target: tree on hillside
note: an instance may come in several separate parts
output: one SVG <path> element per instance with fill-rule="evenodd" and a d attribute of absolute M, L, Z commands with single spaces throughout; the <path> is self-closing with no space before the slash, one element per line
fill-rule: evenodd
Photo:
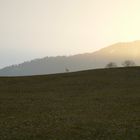
<path fill-rule="evenodd" d="M 122 62 L 122 66 L 127 67 L 129 67 L 136 66 L 135 62 L 131 60 L 124 60 L 126 61 Z"/>
<path fill-rule="evenodd" d="M 106 67 L 107 68 L 113 68 L 117 67 L 117 64 L 115 62 L 111 62 L 107 64 Z"/>
<path fill-rule="evenodd" d="M 65 72 L 69 72 L 69 69 L 67 68 L 65 68 Z"/>

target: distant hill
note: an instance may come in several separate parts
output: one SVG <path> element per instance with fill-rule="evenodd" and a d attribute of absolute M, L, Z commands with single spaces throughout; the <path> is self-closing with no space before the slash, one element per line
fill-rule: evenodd
<path fill-rule="evenodd" d="M 79 72 L 59 74 L 38 76 L 22 77 L 0 77 L 0 140 L 139 140 L 140 138 L 140 71 L 140 67 L 134 67 L 130 68 L 120 68 L 110 69 L 92 70 Z"/>
<path fill-rule="evenodd" d="M 37 59 L 17 65 L 9 66 L 4 68 L 0 70 L 0 76 L 15 76 L 34 75 L 51 74 L 54 73 L 61 73 L 65 72 L 66 69 L 69 69 L 71 72 L 76 71 L 92 69 L 100 68 L 104 68 L 106 64 L 112 61 L 115 62 L 120 66 L 121 62 L 125 60 L 133 60 L 138 65 L 140 65 L 140 41 L 133 41 L 135 42 L 123 43 L 118 43 L 102 49 L 98 51 L 91 53 L 80 54 L 71 56 L 64 56 L 50 57 L 46 57 L 41 59 Z"/>

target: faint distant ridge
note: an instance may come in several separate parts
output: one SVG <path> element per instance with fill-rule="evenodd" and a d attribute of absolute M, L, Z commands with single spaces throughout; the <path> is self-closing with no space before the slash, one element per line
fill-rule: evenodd
<path fill-rule="evenodd" d="M 6 67 L 0 70 L 0 76 L 16 76 L 35 75 L 49 74 L 58 73 L 62 73 L 66 72 L 66 68 L 71 72 L 76 71 L 92 69 L 100 68 L 104 68 L 109 62 L 113 62 L 117 64 L 117 66 L 121 66 L 122 62 L 126 60 L 130 60 L 134 61 L 136 65 L 140 65 L 140 40 L 138 40 L 136 41 L 122 43 L 124 42 L 114 44 L 110 46 L 104 48 L 92 53 L 88 53 L 80 54 L 69 56 L 62 56 L 50 57 L 46 57 L 41 59 L 37 59 L 19 64 L 20 65 L 15 65 Z"/>

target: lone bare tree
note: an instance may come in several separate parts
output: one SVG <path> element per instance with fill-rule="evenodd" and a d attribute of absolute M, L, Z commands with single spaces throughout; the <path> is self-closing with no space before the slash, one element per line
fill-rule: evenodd
<path fill-rule="evenodd" d="M 65 68 L 65 72 L 69 72 L 69 69 L 67 68 Z"/>
<path fill-rule="evenodd" d="M 117 64 L 115 62 L 111 62 L 107 64 L 106 67 L 107 68 L 113 68 L 117 67 Z"/>
<path fill-rule="evenodd" d="M 126 61 L 122 62 L 122 66 L 127 67 L 129 67 L 136 66 L 135 62 L 131 60 L 124 60 Z"/>

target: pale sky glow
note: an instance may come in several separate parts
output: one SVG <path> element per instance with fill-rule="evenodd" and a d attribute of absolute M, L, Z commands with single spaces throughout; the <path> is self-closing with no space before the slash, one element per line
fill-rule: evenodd
<path fill-rule="evenodd" d="M 68 55 L 87 52 L 92 52 L 96 50 L 114 43 L 119 42 L 124 42 L 136 40 L 140 40 L 140 0 L 0 0 L 0 68 L 7 65 L 11 64 L 15 64 L 23 61 L 45 56 Z"/>

